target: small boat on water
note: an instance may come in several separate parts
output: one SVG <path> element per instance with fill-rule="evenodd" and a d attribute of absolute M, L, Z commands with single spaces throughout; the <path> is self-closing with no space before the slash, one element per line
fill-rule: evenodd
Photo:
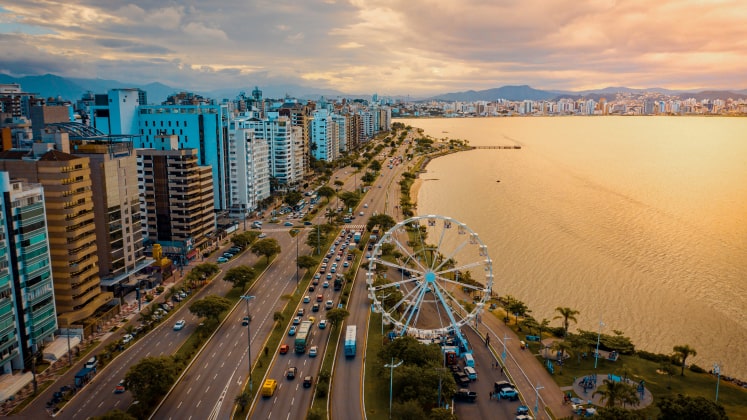
<path fill-rule="evenodd" d="M 495 182 L 499 183 L 502 181 L 498 180 Z"/>

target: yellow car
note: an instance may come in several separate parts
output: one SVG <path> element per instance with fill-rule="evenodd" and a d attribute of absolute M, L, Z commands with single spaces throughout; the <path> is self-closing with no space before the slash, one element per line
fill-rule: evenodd
<path fill-rule="evenodd" d="M 310 322 L 313 323 L 315 322 L 315 318 L 314 316 L 310 316 L 309 319 Z"/>

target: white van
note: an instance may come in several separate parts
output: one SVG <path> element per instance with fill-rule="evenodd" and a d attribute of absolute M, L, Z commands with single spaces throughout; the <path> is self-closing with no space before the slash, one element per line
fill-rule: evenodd
<path fill-rule="evenodd" d="M 468 378 L 473 381 L 477 380 L 477 374 L 476 370 L 472 367 L 467 366 L 467 367 L 464 368 L 464 373 L 467 374 Z"/>
<path fill-rule="evenodd" d="M 89 359 L 88 360 L 85 365 L 85 368 L 93 369 L 94 368 L 97 366 L 97 358 L 98 357 L 94 356 Z"/>
<path fill-rule="evenodd" d="M 467 367 L 471 367 L 474 368 L 475 364 L 472 354 L 467 353 L 465 354 L 464 355 L 465 364 Z"/>

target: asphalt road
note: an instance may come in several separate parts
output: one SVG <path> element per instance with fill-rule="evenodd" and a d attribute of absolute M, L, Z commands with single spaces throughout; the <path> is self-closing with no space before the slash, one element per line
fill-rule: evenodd
<path fill-rule="evenodd" d="M 347 308 L 351 315 L 346 320 L 344 326 L 351 325 L 357 325 L 357 355 L 353 358 L 345 358 L 344 353 L 344 329 L 337 344 L 331 389 L 329 413 L 332 419 L 349 419 L 364 418 L 363 388 L 364 364 L 367 358 L 366 349 L 367 336 L 369 327 L 380 328 L 380 326 L 369 326 L 370 306 L 366 282 L 367 264 L 364 257 L 357 273 L 355 283 L 350 295 Z M 367 218 L 375 212 L 379 214 L 388 214 L 396 220 L 400 218 L 398 210 L 394 207 L 399 205 L 400 189 L 398 184 L 401 174 L 406 170 L 406 165 L 400 164 L 388 170 L 388 156 L 382 163 L 381 174 L 356 210 L 356 214 L 363 210 L 365 219 L 358 218 L 354 221 L 365 224 Z M 398 156 L 404 153 L 404 148 L 399 148 Z"/>
<path fill-rule="evenodd" d="M 247 344 L 247 329 L 251 330 L 252 337 L 251 348 L 252 359 L 256 360 L 262 350 L 274 324 L 273 317 L 274 312 L 282 310 L 287 302 L 280 296 L 293 293 L 296 288 L 296 271 L 295 258 L 296 238 L 291 238 L 287 231 L 268 232 L 268 236 L 277 239 L 283 251 L 279 254 L 261 277 L 254 284 L 248 293 L 256 297 L 249 302 L 249 313 L 253 316 L 249 328 L 241 326 L 241 320 L 247 315 L 246 302 L 240 301 L 192 363 L 155 413 L 154 418 L 165 419 L 197 419 L 230 418 L 233 410 L 235 397 L 240 393 L 248 377 Z M 299 240 L 303 244 L 305 235 L 301 233 Z M 308 252 L 304 243 L 299 249 Z"/>

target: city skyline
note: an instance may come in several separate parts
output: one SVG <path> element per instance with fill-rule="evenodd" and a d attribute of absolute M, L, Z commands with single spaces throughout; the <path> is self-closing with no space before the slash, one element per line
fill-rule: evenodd
<path fill-rule="evenodd" d="M 0 5 L 0 47 L 4 56 L 0 71 L 16 76 L 51 73 L 69 77 L 117 79 L 135 83 L 159 82 L 196 90 L 207 90 L 249 85 L 296 84 L 353 93 L 376 92 L 382 95 L 426 95 L 518 84 L 549 90 L 583 90 L 617 86 L 687 90 L 747 88 L 747 49 L 745 45 L 747 7 L 738 1 L 700 2 L 695 1 L 555 2 L 551 5 L 538 1 L 445 3 L 422 0 L 405 2 L 383 0 L 346 2 L 327 0 L 301 3 L 254 1 L 249 4 L 233 0 L 196 4 L 165 2 L 137 2 L 125 4 L 85 1 L 74 4 L 28 0 Z"/>

